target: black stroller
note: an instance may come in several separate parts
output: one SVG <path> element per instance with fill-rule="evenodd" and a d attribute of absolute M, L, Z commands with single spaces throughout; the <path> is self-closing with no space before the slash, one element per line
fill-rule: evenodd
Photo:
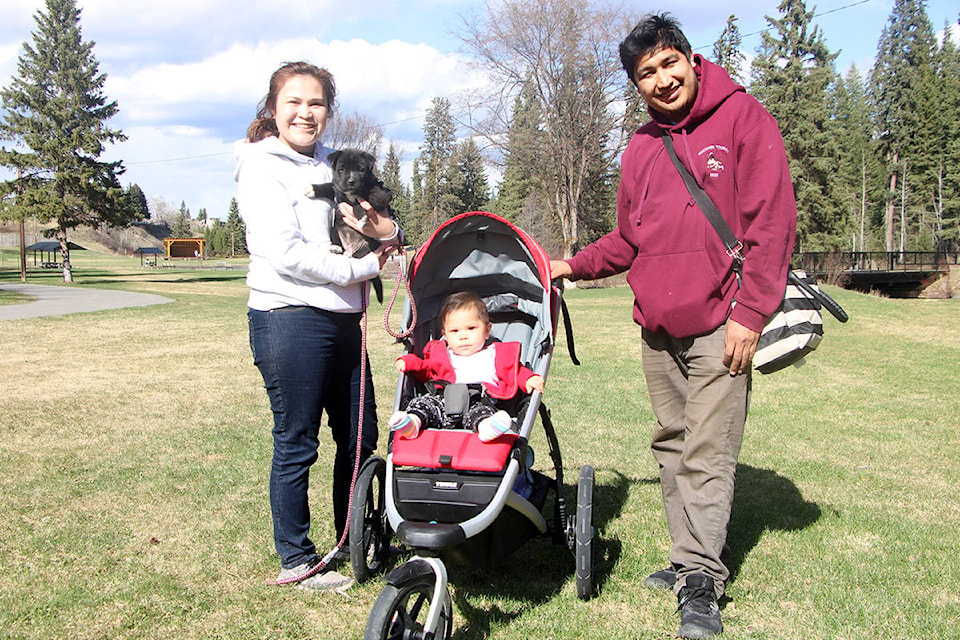
<path fill-rule="evenodd" d="M 490 568 L 533 537 L 542 536 L 567 546 L 575 554 L 577 595 L 585 600 L 593 594 L 593 467 L 580 468 L 576 511 L 569 515 L 563 494 L 562 462 L 557 439 L 548 411 L 536 391 L 520 405 L 514 418 L 519 433 L 506 433 L 492 442 L 482 443 L 475 432 L 463 428 L 424 429 L 415 440 L 392 439 L 386 461 L 376 456 L 366 462 L 356 481 L 349 533 L 351 561 L 356 579 L 363 582 L 384 565 L 392 535 L 415 556 L 385 575 L 386 585 L 369 615 L 364 639 L 446 639 L 452 636 L 453 618 L 444 560 Z M 439 336 L 435 320 L 443 300 L 453 292 L 468 290 L 479 294 L 487 304 L 493 326 L 491 338 L 521 343 L 521 362 L 546 379 L 551 358 L 561 299 L 559 289 L 551 285 L 548 258 L 532 237 L 496 215 L 472 211 L 447 220 L 416 253 L 409 268 L 410 299 L 406 300 L 402 329 L 415 328 L 404 344 L 407 352 L 420 355 L 426 342 Z M 555 478 L 532 469 L 533 453 L 528 441 L 538 415 L 546 435 Z M 405 408 L 411 398 L 427 391 L 409 376 L 400 375 L 393 409 Z M 456 421 L 455 409 L 447 407 L 448 416 Z"/>

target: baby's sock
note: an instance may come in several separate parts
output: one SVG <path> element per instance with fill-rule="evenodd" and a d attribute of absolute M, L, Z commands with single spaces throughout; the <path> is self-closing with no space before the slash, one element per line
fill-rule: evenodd
<path fill-rule="evenodd" d="M 389 426 L 391 430 L 397 433 L 400 438 L 407 439 L 413 439 L 418 436 L 421 426 L 420 418 L 416 415 L 403 411 L 397 411 L 391 418 L 389 422 Z"/>
<path fill-rule="evenodd" d="M 495 413 L 491 416 L 482 420 L 478 423 L 477 430 L 480 440 L 484 442 L 490 442 L 511 429 L 512 423 L 512 419 L 506 411 L 500 410 Z"/>

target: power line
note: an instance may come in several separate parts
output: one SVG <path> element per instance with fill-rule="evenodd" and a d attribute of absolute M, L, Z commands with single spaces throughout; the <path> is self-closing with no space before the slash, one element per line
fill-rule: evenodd
<path fill-rule="evenodd" d="M 140 165 L 164 163 L 206 158 L 222 156 L 232 155 L 232 152 L 220 152 L 216 153 L 182 157 L 153 160 L 125 162 L 126 165 Z"/>
<path fill-rule="evenodd" d="M 844 10 L 870 2 L 872 0 L 861 0 L 839 7 L 814 14 L 811 18 L 815 18 Z M 742 36 L 744 38 L 754 36 L 773 29 L 773 25 Z"/>

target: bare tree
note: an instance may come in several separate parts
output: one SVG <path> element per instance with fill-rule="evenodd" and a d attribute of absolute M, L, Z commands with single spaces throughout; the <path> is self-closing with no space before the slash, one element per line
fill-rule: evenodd
<path fill-rule="evenodd" d="M 538 165 L 533 174 L 543 192 L 545 208 L 557 221 L 562 233 L 564 257 L 570 257 L 577 247 L 582 209 L 597 186 L 594 182 L 609 174 L 627 141 L 622 129 L 624 75 L 619 60 L 618 45 L 631 26 L 617 11 L 586 0 L 509 0 L 488 4 L 485 17 L 463 16 L 458 35 L 476 62 L 491 80 L 483 95 L 470 96 L 467 127 L 486 139 L 494 149 L 505 153 L 514 101 L 527 82 L 542 108 L 542 128 L 545 138 L 536 150 Z"/>
<path fill-rule="evenodd" d="M 348 147 L 361 149 L 378 157 L 381 144 L 384 134 L 383 128 L 371 118 L 358 112 L 354 111 L 349 113 L 336 112 L 332 117 L 324 134 L 324 145 L 334 149 L 339 149 Z"/>

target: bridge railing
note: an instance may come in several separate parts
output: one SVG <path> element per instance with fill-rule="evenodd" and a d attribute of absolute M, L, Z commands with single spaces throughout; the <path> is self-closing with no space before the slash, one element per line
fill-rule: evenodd
<path fill-rule="evenodd" d="M 935 272 L 944 271 L 951 266 L 960 265 L 960 252 L 876 252 L 807 252 L 794 255 L 791 263 L 794 268 L 800 268 L 812 274 L 836 274 L 846 271 L 928 271 Z"/>

